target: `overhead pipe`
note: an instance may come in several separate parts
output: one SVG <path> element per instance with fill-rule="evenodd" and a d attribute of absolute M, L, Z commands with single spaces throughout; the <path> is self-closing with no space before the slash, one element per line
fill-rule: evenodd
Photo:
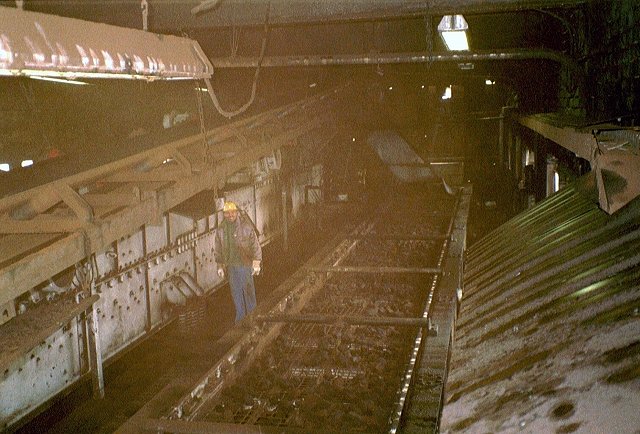
<path fill-rule="evenodd" d="M 269 56 L 261 60 L 257 57 L 220 57 L 210 59 L 211 64 L 216 68 L 257 68 L 259 61 L 262 67 L 291 67 L 314 66 L 359 65 L 398 64 L 444 62 L 465 62 L 511 60 L 533 60 L 537 59 L 554 61 L 568 67 L 572 70 L 578 70 L 578 64 L 567 55 L 556 51 L 543 49 L 512 49 L 508 50 L 433 53 L 419 52 L 395 53 L 363 54 L 331 55 Z"/>

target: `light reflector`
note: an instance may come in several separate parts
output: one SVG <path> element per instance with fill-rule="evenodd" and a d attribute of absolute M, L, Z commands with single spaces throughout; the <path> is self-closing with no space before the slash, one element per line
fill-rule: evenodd
<path fill-rule="evenodd" d="M 469 50 L 469 46 L 466 31 L 468 29 L 468 25 L 463 16 L 458 14 L 459 15 L 444 15 L 438 26 L 438 30 L 447 48 L 452 51 L 462 51 Z"/>
<path fill-rule="evenodd" d="M 189 80 L 211 78 L 213 67 L 197 42 L 191 39 L 169 35 L 159 35 L 143 31 L 6 7 L 0 7 L 0 22 L 2 26 L 0 37 L 0 75 L 13 76 L 64 76 L 71 79 L 80 77 L 142 79 L 150 80 L 161 79 L 185 79 Z"/>
<path fill-rule="evenodd" d="M 47 76 L 31 75 L 30 78 L 33 79 L 44 81 L 48 81 L 67 84 L 76 85 L 87 85 L 88 83 L 81 81 L 52 77 Z"/>

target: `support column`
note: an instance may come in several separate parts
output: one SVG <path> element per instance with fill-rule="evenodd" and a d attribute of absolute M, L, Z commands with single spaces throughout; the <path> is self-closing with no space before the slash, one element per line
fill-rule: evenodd
<path fill-rule="evenodd" d="M 555 175 L 557 170 L 558 164 L 558 160 L 553 156 L 549 155 L 547 156 L 546 171 L 546 198 L 554 193 L 555 193 Z"/>
<path fill-rule="evenodd" d="M 282 190 L 282 221 L 283 229 L 282 227 L 283 235 L 283 247 L 286 252 L 288 249 L 288 216 L 287 197 L 288 195 L 287 190 L 287 186 L 285 185 Z"/>
<path fill-rule="evenodd" d="M 93 395 L 94 399 L 104 399 L 104 383 L 103 364 L 99 328 L 99 316 L 97 310 L 96 303 L 92 303 L 91 307 L 87 309 L 82 317 L 86 339 L 88 362 L 92 380 Z M 92 296 L 96 294 L 96 289 L 95 284 L 98 274 L 98 270 L 95 253 L 89 259 L 92 270 L 92 279 L 90 285 L 90 292 Z"/>

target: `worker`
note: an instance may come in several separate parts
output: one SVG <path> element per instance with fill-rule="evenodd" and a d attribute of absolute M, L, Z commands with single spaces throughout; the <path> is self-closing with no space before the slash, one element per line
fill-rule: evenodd
<path fill-rule="evenodd" d="M 228 277 L 230 288 L 236 311 L 235 321 L 239 322 L 256 307 L 256 296 L 253 276 L 259 274 L 261 270 L 262 253 L 260 244 L 258 240 L 255 227 L 247 215 L 240 215 L 238 207 L 234 202 L 226 201 L 223 206 L 223 212 L 224 218 L 217 231 L 215 239 L 215 259 L 218 267 L 217 272 L 220 278 L 224 278 L 226 273 Z"/>

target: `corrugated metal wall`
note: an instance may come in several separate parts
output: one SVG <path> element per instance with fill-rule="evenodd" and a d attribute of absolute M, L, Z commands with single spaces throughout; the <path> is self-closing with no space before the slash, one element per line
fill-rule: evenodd
<path fill-rule="evenodd" d="M 640 202 L 636 200 L 616 214 L 609 216 L 599 209 L 589 195 L 581 194 L 579 183 L 563 190 L 511 220 L 473 245 L 468 252 L 465 275 L 465 288 L 457 323 L 456 336 L 441 428 L 443 432 L 635 432 L 640 424 L 640 312 Z"/>

